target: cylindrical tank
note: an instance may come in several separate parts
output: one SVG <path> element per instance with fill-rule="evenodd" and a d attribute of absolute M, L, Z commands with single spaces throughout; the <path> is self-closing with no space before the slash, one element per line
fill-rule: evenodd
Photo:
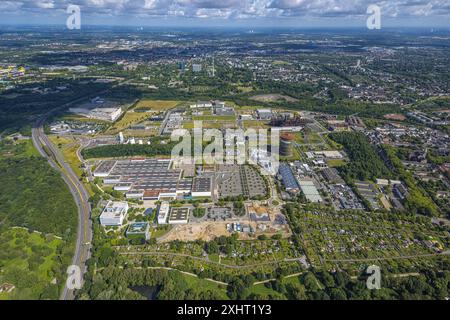
<path fill-rule="evenodd" d="M 293 135 L 289 133 L 283 133 L 280 138 L 280 156 L 287 157 L 289 157 L 293 155 L 293 142 L 295 138 L 294 135 Z"/>

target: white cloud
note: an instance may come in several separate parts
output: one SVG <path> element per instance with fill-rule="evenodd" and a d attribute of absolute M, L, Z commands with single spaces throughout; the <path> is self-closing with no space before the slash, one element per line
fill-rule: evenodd
<path fill-rule="evenodd" d="M 388 0 L 384 1 L 362 0 L 18 0 L 16 1 L 0 1 L 0 10 L 4 13 L 24 14 L 30 12 L 37 14 L 48 14 L 51 10 L 61 12 L 70 4 L 80 5 L 84 14 L 89 14 L 113 16 L 140 16 L 183 17 L 221 19 L 237 19 L 275 17 L 317 17 L 321 18 L 338 17 L 359 17 L 366 14 L 367 7 L 371 4 L 378 4 L 382 9 L 382 14 L 391 17 L 440 17 L 444 19 L 450 16 L 450 0 Z"/>

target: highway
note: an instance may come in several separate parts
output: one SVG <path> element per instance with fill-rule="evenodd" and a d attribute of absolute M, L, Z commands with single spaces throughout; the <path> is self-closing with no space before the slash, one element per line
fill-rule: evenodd
<path fill-rule="evenodd" d="M 55 109 L 40 117 L 33 126 L 32 133 L 33 144 L 42 156 L 47 158 L 52 167 L 61 173 L 62 177 L 68 186 L 73 196 L 79 211 L 77 238 L 75 251 L 72 263 L 80 268 L 82 275 L 86 270 L 86 261 L 90 258 L 90 253 L 92 237 L 92 222 L 90 218 L 91 209 L 88 201 L 90 196 L 83 184 L 73 171 L 71 167 L 67 164 L 57 148 L 53 145 L 44 132 L 44 123 L 49 116 L 59 109 Z M 74 300 L 74 290 L 69 289 L 66 282 L 60 300 Z M 83 284 L 82 278 L 80 283 Z"/>
<path fill-rule="evenodd" d="M 72 105 L 86 100 L 89 96 L 85 96 L 76 99 L 50 111 L 40 117 L 34 124 L 32 130 L 32 138 L 34 146 L 42 156 L 46 158 L 52 167 L 61 173 L 62 177 L 68 186 L 73 196 L 78 209 L 78 224 L 76 245 L 72 265 L 79 267 L 82 275 L 86 272 L 86 261 L 90 258 L 93 232 L 93 227 L 91 217 L 91 210 L 89 202 L 89 194 L 83 184 L 79 179 L 70 166 L 65 162 L 64 158 L 57 148 L 53 145 L 46 135 L 44 129 L 45 121 L 53 114 L 58 111 L 64 110 Z M 60 300 L 74 300 L 74 290 L 69 288 L 66 281 L 61 295 Z M 131 80 L 126 80 L 114 85 L 113 87 L 96 93 L 96 95 L 101 95 L 107 92 L 113 88 L 128 84 Z M 81 287 L 84 285 L 83 276 L 81 279 Z"/>

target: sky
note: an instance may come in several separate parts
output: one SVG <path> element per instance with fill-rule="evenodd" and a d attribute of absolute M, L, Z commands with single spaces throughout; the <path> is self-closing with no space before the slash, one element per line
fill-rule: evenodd
<path fill-rule="evenodd" d="M 0 0 L 0 24 L 34 24 L 38 25 L 55 24 L 65 25 L 68 15 L 66 11 L 69 4 L 79 5 L 81 10 L 82 23 L 87 25 L 160 26 L 168 25 L 179 26 L 200 26 L 285 27 L 365 27 L 368 16 L 367 8 L 374 3 L 380 7 L 382 26 L 439 27 L 450 27 L 450 0 L 391 0 L 385 1 L 363 0 L 13 0 Z"/>

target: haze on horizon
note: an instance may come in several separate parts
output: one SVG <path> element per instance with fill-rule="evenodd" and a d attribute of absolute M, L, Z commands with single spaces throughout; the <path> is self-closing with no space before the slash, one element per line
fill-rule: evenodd
<path fill-rule="evenodd" d="M 368 15 L 366 11 L 369 5 L 376 4 L 381 8 L 383 27 L 403 26 L 408 27 L 450 27 L 450 0 L 397 0 L 385 1 L 363 0 L 17 0 L 17 1 L 0 1 L 0 24 L 5 25 L 33 24 L 37 25 L 56 24 L 64 25 L 68 15 L 66 11 L 69 4 L 80 5 L 84 25 L 149 26 L 156 26 L 199 27 L 203 26 L 234 27 L 306 27 L 334 27 L 338 28 L 353 27 L 364 27 Z"/>

